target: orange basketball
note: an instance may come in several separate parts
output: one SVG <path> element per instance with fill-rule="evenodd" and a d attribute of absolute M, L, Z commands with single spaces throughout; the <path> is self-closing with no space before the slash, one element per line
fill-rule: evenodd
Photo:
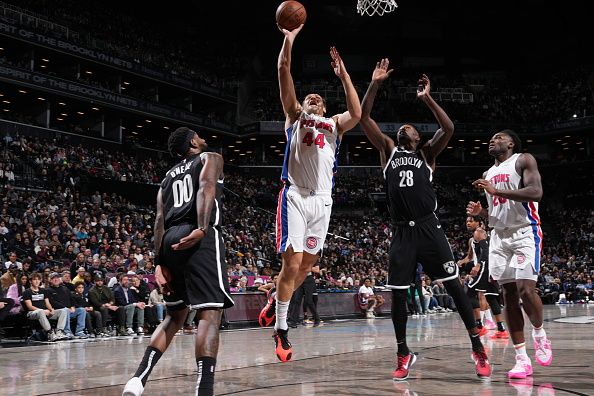
<path fill-rule="evenodd" d="M 306 11 L 303 5 L 297 1 L 284 1 L 278 6 L 276 13 L 276 20 L 278 25 L 282 28 L 286 29 L 290 31 L 298 27 L 306 21 L 307 15 Z"/>

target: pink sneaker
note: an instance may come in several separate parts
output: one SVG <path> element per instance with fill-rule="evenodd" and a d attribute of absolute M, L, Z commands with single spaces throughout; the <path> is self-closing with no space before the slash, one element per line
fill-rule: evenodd
<path fill-rule="evenodd" d="M 530 359 L 524 356 L 520 355 L 516 355 L 516 364 L 508 373 L 508 378 L 513 379 L 524 379 L 532 375 L 533 371 Z"/>
<path fill-rule="evenodd" d="M 546 337 L 533 337 L 535 352 L 535 358 L 538 364 L 542 366 L 548 366 L 551 364 L 553 357 L 551 343 Z"/>
<path fill-rule="evenodd" d="M 490 377 L 492 372 L 491 367 L 487 355 L 484 350 L 479 352 L 472 352 L 472 359 L 475 363 L 475 367 L 476 373 L 479 378 L 486 378 Z"/>
<path fill-rule="evenodd" d="M 497 329 L 497 326 L 495 322 L 491 320 L 485 319 L 484 323 L 484 327 L 485 327 L 489 330 L 493 330 Z"/>

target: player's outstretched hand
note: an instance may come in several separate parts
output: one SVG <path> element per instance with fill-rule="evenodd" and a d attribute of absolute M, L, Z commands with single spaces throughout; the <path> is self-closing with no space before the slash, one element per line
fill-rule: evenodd
<path fill-rule="evenodd" d="M 300 32 L 304 25 L 305 24 L 302 24 L 298 27 L 290 31 L 281 27 L 281 26 L 277 24 L 277 26 L 282 33 L 283 33 L 292 43 L 299 32 Z"/>
<path fill-rule="evenodd" d="M 372 75 L 372 81 L 375 81 L 382 82 L 388 78 L 393 71 L 393 69 L 388 69 L 389 67 L 389 59 L 387 58 L 382 58 L 379 63 L 378 61 Z"/>
<path fill-rule="evenodd" d="M 172 250 L 182 250 L 190 248 L 194 246 L 205 236 L 205 232 L 201 229 L 194 229 L 190 234 L 180 239 L 180 242 L 172 245 Z"/>
<path fill-rule="evenodd" d="M 476 202 L 470 201 L 467 206 L 466 211 L 468 215 L 474 216 L 479 215 L 482 209 L 482 204 L 478 201 Z"/>
<path fill-rule="evenodd" d="M 496 190 L 493 184 L 487 180 L 482 178 L 476 180 L 472 183 L 474 187 L 480 190 L 484 190 L 485 191 L 491 195 L 495 195 Z"/>
<path fill-rule="evenodd" d="M 332 60 L 331 65 L 336 76 L 342 79 L 348 76 L 345 65 L 344 64 L 337 49 L 333 46 L 330 49 L 330 55 Z"/>
<path fill-rule="evenodd" d="M 424 73 L 418 81 L 417 95 L 418 99 L 423 100 L 427 99 L 429 97 L 430 93 L 430 81 L 427 75 L 425 74 Z"/>

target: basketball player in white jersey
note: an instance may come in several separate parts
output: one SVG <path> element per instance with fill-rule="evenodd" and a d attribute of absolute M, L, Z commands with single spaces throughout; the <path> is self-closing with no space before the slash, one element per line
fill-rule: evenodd
<path fill-rule="evenodd" d="M 294 290 L 299 287 L 318 259 L 318 254 L 323 246 L 328 229 L 332 205 L 333 174 L 336 170 L 338 149 L 343 134 L 354 127 L 360 121 L 361 109 L 358 96 L 338 51 L 333 46 L 330 50 L 332 69 L 344 86 L 347 111 L 331 117 L 325 117 L 326 108 L 324 99 L 318 94 L 308 94 L 302 103 L 298 102 L 290 69 L 293 41 L 304 25 L 291 31 L 280 29 L 285 36 L 278 60 L 278 74 L 281 100 L 286 119 L 284 128 L 287 140 L 282 175 L 284 186 L 279 195 L 276 226 L 277 251 L 282 254 L 282 267 L 277 284 L 276 304 L 270 303 L 261 311 L 260 324 L 270 325 L 276 319 L 274 337 L 277 357 L 283 362 L 292 359 L 292 348 L 288 338 L 287 311 Z"/>
<path fill-rule="evenodd" d="M 526 352 L 522 306 L 533 327 L 532 335 L 534 343 L 536 362 L 542 366 L 549 366 L 552 361 L 552 349 L 543 327 L 543 310 L 541 301 L 536 291 L 536 283 L 540 267 L 540 258 L 543 238 L 538 211 L 538 202 L 542 197 L 541 179 L 535 158 L 527 153 L 520 153 L 522 143 L 516 133 L 510 130 L 502 130 L 492 137 L 489 144 L 489 154 L 495 158 L 495 164 L 479 179 L 473 182 L 473 186 L 485 191 L 488 204 L 488 211 L 478 202 L 469 202 L 466 213 L 473 215 L 488 216 L 489 224 L 492 228 L 489 253 L 489 270 L 492 277 L 499 282 L 504 291 L 505 312 L 510 334 L 516 350 L 516 365 L 508 373 L 508 378 L 525 378 L 533 373 L 531 361 Z"/>

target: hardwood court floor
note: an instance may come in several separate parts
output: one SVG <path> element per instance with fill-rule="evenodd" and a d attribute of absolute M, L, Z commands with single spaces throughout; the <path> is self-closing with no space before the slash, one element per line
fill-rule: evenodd
<path fill-rule="evenodd" d="M 294 350 L 294 360 L 287 363 L 278 362 L 273 352 L 272 329 L 251 329 L 222 332 L 215 387 L 215 395 L 269 396 L 274 395 L 497 395 L 532 396 L 594 395 L 594 304 L 570 306 L 545 306 L 546 330 L 553 343 L 554 357 L 552 366 L 545 368 L 534 364 L 534 378 L 510 385 L 505 372 L 513 366 L 514 352 L 510 341 L 492 341 L 484 337 L 494 372 L 489 383 L 476 378 L 470 356 L 469 340 L 457 314 L 434 314 L 425 318 L 409 319 L 409 345 L 419 358 L 407 382 L 396 383 L 391 380 L 391 373 L 394 368 L 395 344 L 391 320 L 383 318 L 329 322 L 318 328 L 300 328 L 289 331 Z M 58 343 L 15 348 L 1 348 L 0 353 L 0 395 L 77 395 L 96 396 L 121 395 L 123 385 L 134 372 L 148 342 L 148 337 Z M 192 335 L 179 335 L 153 371 L 144 395 L 193 395 L 196 377 Z M 534 354 L 531 339 L 528 343 L 530 357 Z"/>

